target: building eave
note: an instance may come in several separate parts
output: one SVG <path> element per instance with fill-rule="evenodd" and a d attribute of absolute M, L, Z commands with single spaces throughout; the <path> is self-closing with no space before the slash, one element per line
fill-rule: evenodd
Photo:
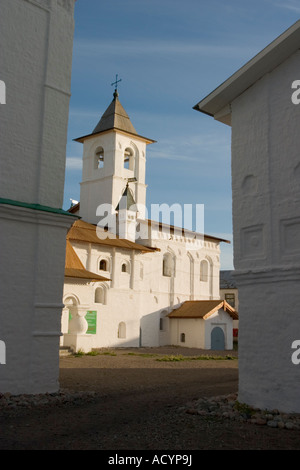
<path fill-rule="evenodd" d="M 86 222 L 82 220 L 77 220 L 72 226 L 69 231 L 67 235 L 67 240 L 79 243 L 90 243 L 96 245 L 101 245 L 109 247 L 113 247 L 125 250 L 131 250 L 142 253 L 153 253 L 161 250 L 159 248 L 142 245 L 123 238 L 121 238 L 114 234 L 99 227 L 99 229 L 103 234 L 103 238 L 99 238 L 97 231 L 97 226 Z"/>
<path fill-rule="evenodd" d="M 184 235 L 182 236 L 187 235 L 198 238 L 200 237 L 201 240 L 202 236 L 205 240 L 210 240 L 218 242 L 222 242 L 230 244 L 231 243 L 229 240 L 202 233 L 196 232 L 185 228 L 167 224 L 150 219 L 138 219 L 138 222 L 142 223 L 145 222 L 151 227 L 160 228 L 158 227 L 175 230 L 174 231 L 174 233 L 177 234 Z"/>
<path fill-rule="evenodd" d="M 92 133 L 72 140 L 80 143 L 84 143 L 85 140 L 92 138 L 101 134 L 103 134 L 111 132 L 120 133 L 124 135 L 127 135 L 134 138 L 142 141 L 148 144 L 156 143 L 157 141 L 148 138 L 140 135 L 138 134 L 128 132 L 118 128 L 114 127 L 114 128 L 101 131 L 97 133 Z"/>
<path fill-rule="evenodd" d="M 300 20 L 299 20 L 255 56 L 223 83 L 193 107 L 196 110 L 213 117 L 217 120 L 231 126 L 231 103 L 239 96 L 264 76 L 272 71 L 300 48 Z"/>

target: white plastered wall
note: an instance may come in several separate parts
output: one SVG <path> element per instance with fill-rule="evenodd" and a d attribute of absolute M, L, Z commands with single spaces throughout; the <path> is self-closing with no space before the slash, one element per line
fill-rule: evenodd
<path fill-rule="evenodd" d="M 129 185 L 136 203 L 140 208 L 140 217 L 144 217 L 144 210 L 146 203 L 146 184 L 145 186 L 146 145 L 143 141 L 127 135 L 111 131 L 85 140 L 83 150 L 83 166 L 80 201 L 80 216 L 87 222 L 96 224 L 100 222 L 100 217 L 96 214 L 98 206 L 104 204 L 108 204 L 112 206 L 113 210 L 117 207 L 127 183 L 127 179 L 135 177 L 138 181 Z M 103 168 L 94 169 L 95 152 L 98 147 L 104 148 L 104 163 Z M 124 167 L 124 153 L 127 148 L 132 149 L 134 164 L 132 170 Z"/>
<path fill-rule="evenodd" d="M 73 18 L 74 0 L 54 1 L 9 0 L 1 2 L 0 29 L 0 47 L 1 78 L 6 84 L 6 104 L 1 106 L 0 124 L 1 132 L 0 197 L 7 202 L 0 205 L 0 338 L 6 345 L 6 364 L 1 366 L 0 383 L 0 392 L 32 394 L 57 391 L 59 387 L 59 344 L 65 257 L 66 233 L 75 218 L 57 212 L 62 207 L 65 171 L 65 158 L 70 91 L 74 22 Z M 24 203 L 32 205 L 24 208 Z"/>
<path fill-rule="evenodd" d="M 191 249 L 192 243 L 178 239 L 169 240 L 157 236 L 158 240 L 152 240 L 152 246 L 156 246 L 160 251 L 144 254 L 122 249 L 71 241 L 72 244 L 84 267 L 90 271 L 113 279 L 107 283 L 106 298 L 106 305 L 94 305 L 94 289 L 88 285 L 73 284 L 72 292 L 80 298 L 82 303 L 90 305 L 90 310 L 97 310 L 99 330 L 97 334 L 85 340 L 89 347 L 115 347 L 124 345 L 131 346 L 156 346 L 170 344 L 170 320 L 165 318 L 166 314 L 186 300 L 207 299 L 206 290 L 203 294 L 203 284 L 210 286 L 211 298 L 219 298 L 219 243 L 208 242 L 200 251 Z M 175 274 L 174 278 L 162 276 L 163 256 L 165 252 L 171 253 L 175 260 Z M 214 260 L 214 266 L 210 272 L 211 280 L 206 283 L 200 281 L 200 262 L 203 257 L 208 257 Z M 126 338 L 117 338 L 117 325 L 123 321 L 127 324 Z M 108 261 L 109 271 L 99 271 L 99 262 L 102 258 Z M 122 272 L 122 264 L 128 265 L 128 272 Z M 162 315 L 164 318 L 163 325 L 159 322 Z M 67 282 L 65 288 L 65 294 L 71 290 L 66 290 Z M 159 326 L 164 326 L 162 331 Z"/>
<path fill-rule="evenodd" d="M 300 157 L 299 108 L 291 102 L 291 83 L 299 77 L 299 63 L 300 55 L 299 51 L 257 82 L 232 103 L 232 165 L 234 252 L 235 272 L 239 294 L 239 400 L 258 407 L 300 412 L 300 375 L 291 360 L 291 346 L 293 341 L 299 338 L 298 329 L 299 322 L 298 307 L 300 299 L 299 280 L 300 257 L 299 244 L 300 229 L 299 206 L 300 197 L 299 180 Z"/>

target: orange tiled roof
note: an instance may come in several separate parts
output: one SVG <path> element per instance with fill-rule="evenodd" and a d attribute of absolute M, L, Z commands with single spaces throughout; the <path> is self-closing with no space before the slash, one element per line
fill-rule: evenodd
<path fill-rule="evenodd" d="M 66 250 L 65 271 L 65 277 L 68 277 L 84 279 L 91 281 L 109 281 L 110 279 L 104 277 L 88 271 L 85 269 L 83 265 L 72 246 L 70 242 L 67 240 Z"/>
<path fill-rule="evenodd" d="M 67 235 L 67 240 L 87 242 L 90 243 L 115 247 L 134 250 L 145 253 L 153 253 L 153 251 L 158 251 L 158 249 L 145 246 L 125 239 L 119 238 L 115 235 L 109 232 L 105 232 L 103 229 L 99 229 L 103 234 L 104 238 L 102 239 L 98 237 L 96 225 L 90 224 L 81 220 L 76 220 L 70 229 Z"/>
<path fill-rule="evenodd" d="M 178 309 L 174 309 L 168 316 L 170 318 L 199 318 L 206 319 L 218 310 L 223 309 L 235 320 L 239 319 L 238 318 L 238 312 L 225 301 L 223 300 L 200 300 L 196 301 L 187 301 L 182 304 Z"/>

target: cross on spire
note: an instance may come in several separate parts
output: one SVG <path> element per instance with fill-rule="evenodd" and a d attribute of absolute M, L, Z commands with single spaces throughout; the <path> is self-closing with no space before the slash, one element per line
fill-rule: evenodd
<path fill-rule="evenodd" d="M 116 93 L 117 94 L 118 83 L 122 81 L 122 79 L 119 79 L 118 81 L 118 74 L 116 74 L 116 81 L 112 83 L 111 82 L 111 86 L 115 85 L 115 92 L 114 97 Z"/>

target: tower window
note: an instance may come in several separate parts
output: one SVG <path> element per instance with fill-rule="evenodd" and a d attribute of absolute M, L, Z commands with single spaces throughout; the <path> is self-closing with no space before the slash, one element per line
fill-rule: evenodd
<path fill-rule="evenodd" d="M 98 147 L 95 152 L 95 169 L 103 168 L 104 164 L 104 150 L 102 147 Z"/>
<path fill-rule="evenodd" d="M 130 148 L 126 148 L 124 154 L 124 168 L 133 171 L 134 169 L 134 157 L 133 150 Z"/>

